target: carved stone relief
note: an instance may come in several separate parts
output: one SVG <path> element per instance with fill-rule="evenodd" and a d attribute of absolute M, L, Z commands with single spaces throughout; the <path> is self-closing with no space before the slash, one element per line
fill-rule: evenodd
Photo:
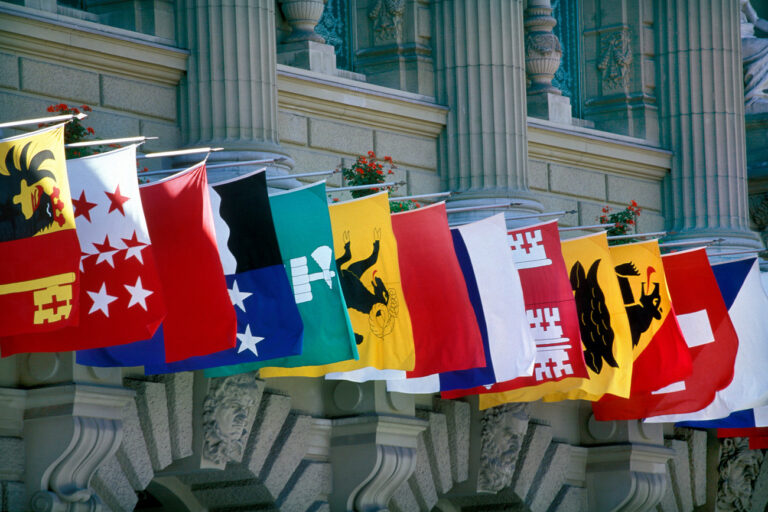
<path fill-rule="evenodd" d="M 241 462 L 249 434 L 254 421 L 261 395 L 261 384 L 252 373 L 211 380 L 211 387 L 203 405 L 203 434 L 204 440 L 202 456 L 203 466 L 223 468 L 227 462 Z"/>
<path fill-rule="evenodd" d="M 512 483 L 516 463 L 518 456 L 528 424 L 528 417 L 526 404 L 512 403 L 486 410 L 481 422 L 481 437 L 482 435 L 480 462 L 480 471 L 478 477 L 478 490 L 486 492 L 497 492 Z"/>
<path fill-rule="evenodd" d="M 631 43 L 631 37 L 628 29 L 621 29 L 601 36 L 600 58 L 598 64 L 598 68 L 602 75 L 603 82 L 606 86 L 614 88 L 626 87 L 629 82 L 629 75 L 632 62 Z"/>
<path fill-rule="evenodd" d="M 737 438 L 723 438 L 720 451 L 720 460 L 718 464 L 719 477 L 718 484 L 717 500 L 716 504 L 718 512 L 739 512 L 752 510 L 751 501 L 755 481 L 759 473 L 764 456 L 762 450 L 750 450 L 748 438 Z"/>
<path fill-rule="evenodd" d="M 402 35 L 402 23 L 405 10 L 405 0 L 375 0 L 373 7 L 369 13 L 369 17 L 373 23 L 373 31 L 377 42 L 398 41 Z"/>
<path fill-rule="evenodd" d="M 764 193 L 762 194 L 757 194 L 749 196 L 749 208 L 750 218 L 757 230 L 762 231 L 768 227 L 768 193 Z"/>

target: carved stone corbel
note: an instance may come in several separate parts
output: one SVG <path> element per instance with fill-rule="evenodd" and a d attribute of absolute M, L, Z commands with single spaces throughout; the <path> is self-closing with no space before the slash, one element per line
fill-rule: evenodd
<path fill-rule="evenodd" d="M 748 438 L 723 438 L 721 446 L 718 467 L 719 474 L 716 505 L 719 512 L 744 512 L 752 510 L 752 496 L 756 480 L 764 460 L 764 456 L 761 450 L 750 450 Z"/>
<path fill-rule="evenodd" d="M 97 511 L 102 509 L 102 503 L 90 486 L 90 481 L 98 468 L 116 452 L 122 439 L 122 409 L 133 397 L 133 393 L 125 389 L 73 384 L 69 385 L 29 390 L 24 423 L 24 434 L 27 466 L 25 479 L 30 510 L 34 512 L 60 512 Z"/>
<path fill-rule="evenodd" d="M 513 479 L 517 460 L 528 425 L 528 417 L 526 404 L 520 403 L 512 403 L 486 410 L 481 420 L 481 443 L 480 466 L 477 484 L 477 492 L 497 492 L 511 484 Z"/>
<path fill-rule="evenodd" d="M 332 510 L 353 510 L 362 512 L 387 511 L 387 506 L 396 489 L 411 476 L 416 465 L 416 452 L 418 436 L 426 428 L 427 422 L 412 417 L 384 416 L 375 415 L 344 418 L 333 421 L 331 444 L 331 458 L 334 486 L 330 501 Z"/>

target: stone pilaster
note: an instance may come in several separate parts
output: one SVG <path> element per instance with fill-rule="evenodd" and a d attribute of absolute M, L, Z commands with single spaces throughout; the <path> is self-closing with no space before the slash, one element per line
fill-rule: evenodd
<path fill-rule="evenodd" d="M 662 141 L 673 153 L 671 174 L 667 180 L 664 193 L 664 212 L 668 226 L 679 238 L 722 237 L 727 239 L 719 248 L 726 251 L 737 249 L 759 249 L 761 245 L 756 234 L 749 230 L 743 94 L 739 4 L 728 0 L 657 0 L 655 4 L 659 37 L 659 53 Z"/>
<path fill-rule="evenodd" d="M 184 0 L 177 5 L 177 15 L 181 18 L 179 38 L 180 46 L 190 49 L 186 80 L 182 83 L 180 100 L 182 133 L 186 136 L 186 144 L 193 146 L 223 146 L 224 151 L 212 154 L 208 162 L 259 159 L 286 155 L 279 143 L 277 120 L 277 100 L 275 0 L 248 0 L 241 2 L 196 1 Z M 179 159 L 179 163 L 194 160 L 199 157 Z M 227 173 L 218 171 L 216 176 L 226 177 Z"/>
<path fill-rule="evenodd" d="M 491 204 L 512 201 L 519 203 L 513 210 L 532 212 L 541 210 L 541 206 L 528 191 L 527 120 L 523 15 L 523 0 L 436 0 L 434 4 L 435 14 L 435 55 L 438 102 L 450 108 L 446 129 L 439 139 L 439 168 L 445 188 L 461 192 L 459 198 L 452 201 L 457 207 L 475 204 Z M 491 214 L 490 210 L 460 214 L 455 220 L 479 218 Z"/>

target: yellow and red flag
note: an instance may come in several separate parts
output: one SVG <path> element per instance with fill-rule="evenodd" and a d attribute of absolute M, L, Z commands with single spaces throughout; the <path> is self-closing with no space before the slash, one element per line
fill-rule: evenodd
<path fill-rule="evenodd" d="M 561 247 L 575 297 L 585 361 L 590 376 L 585 379 L 568 378 L 563 381 L 563 389 L 570 388 L 574 381 L 578 385 L 569 391 L 556 391 L 544 397 L 544 402 L 571 399 L 598 400 L 605 392 L 622 397 L 629 397 L 633 364 L 632 339 L 628 319 L 608 245 L 606 232 L 563 241 Z"/>
<path fill-rule="evenodd" d="M 333 372 L 359 372 L 355 378 L 367 381 L 369 375 L 379 377 L 374 370 L 413 370 L 415 365 L 414 341 L 410 317 L 402 289 L 397 246 L 390 216 L 388 193 L 381 193 L 329 206 L 336 260 L 340 281 L 358 348 L 359 360 L 349 360 L 328 365 L 291 368 L 267 367 L 260 370 L 261 377 L 302 376 L 317 377 Z"/>
<path fill-rule="evenodd" d="M 78 315 L 80 246 L 77 238 L 63 145 L 63 124 L 20 136 L 0 140 L 0 336 L 48 331 L 76 324 Z"/>

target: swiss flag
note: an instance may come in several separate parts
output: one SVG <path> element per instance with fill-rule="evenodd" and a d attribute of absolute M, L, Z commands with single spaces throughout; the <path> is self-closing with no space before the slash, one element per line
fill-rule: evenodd
<path fill-rule="evenodd" d="M 165 306 L 140 197 L 136 174 L 136 145 L 67 162 L 74 214 L 80 246 L 80 317 L 78 326 L 70 326 L 54 332 L 13 336 L 3 340 L 4 355 L 21 352 L 67 351 L 122 344 L 152 336 L 165 315 Z"/>

